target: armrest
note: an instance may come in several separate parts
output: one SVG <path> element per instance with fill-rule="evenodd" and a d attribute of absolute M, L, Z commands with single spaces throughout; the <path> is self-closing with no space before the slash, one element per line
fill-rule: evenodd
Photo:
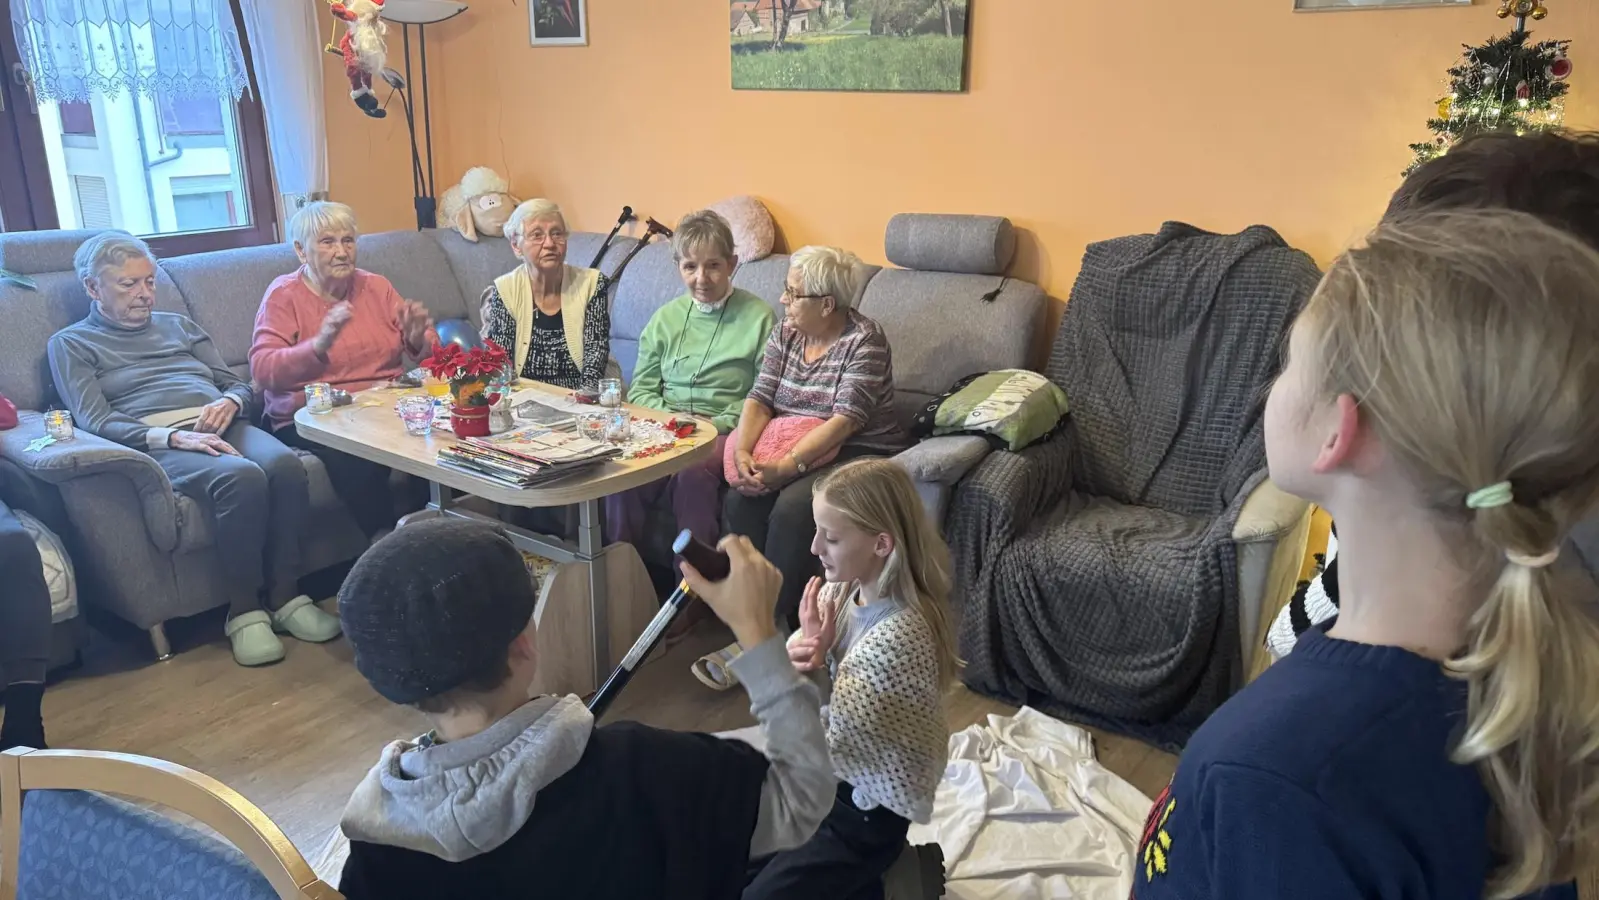
<path fill-rule="evenodd" d="M 977 465 L 993 450 L 987 439 L 974 435 L 950 435 L 928 438 L 895 456 L 893 460 L 906 470 L 913 481 L 950 486 L 955 484 Z"/>
<path fill-rule="evenodd" d="M 1073 484 L 1071 465 L 1075 432 L 1068 429 L 1048 440 L 1016 452 L 997 450 L 988 454 L 956 485 L 949 527 L 951 546 L 989 546 L 997 549 L 1022 534 L 1039 515 L 1059 505 L 1068 496 Z"/>
<path fill-rule="evenodd" d="M 1308 502 L 1284 492 L 1267 478 L 1250 492 L 1239 513 L 1232 534 L 1234 542 L 1242 544 L 1274 541 L 1279 539 L 1298 525 L 1309 506 Z"/>
<path fill-rule="evenodd" d="M 33 478 L 58 486 L 83 476 L 102 474 L 121 475 L 130 481 L 139 497 L 144 519 L 152 541 L 163 551 L 169 552 L 176 547 L 178 514 L 175 495 L 165 472 L 150 455 L 106 440 L 81 429 L 76 431 L 74 441 L 53 443 L 37 452 L 27 452 L 28 444 L 45 434 L 42 413 L 23 411 L 17 428 L 0 433 L 0 455 Z"/>

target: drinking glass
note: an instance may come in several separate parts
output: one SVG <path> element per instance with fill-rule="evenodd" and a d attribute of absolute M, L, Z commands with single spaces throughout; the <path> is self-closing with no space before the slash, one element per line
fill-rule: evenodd
<path fill-rule="evenodd" d="M 74 428 L 71 413 L 65 410 L 52 410 L 45 413 L 44 418 L 45 429 L 48 435 L 58 442 L 66 442 L 74 439 Z"/>
<path fill-rule="evenodd" d="M 605 423 L 605 439 L 611 443 L 620 444 L 626 443 L 631 438 L 631 414 L 625 410 L 618 408 L 608 418 Z"/>
<path fill-rule="evenodd" d="M 329 413 L 333 408 L 333 390 L 330 384 L 319 382 L 308 384 L 304 389 L 307 409 L 313 414 L 321 415 Z"/>
<path fill-rule="evenodd" d="M 600 381 L 600 406 L 608 408 L 616 408 L 622 405 L 622 394 L 621 379 L 607 378 Z"/>
<path fill-rule="evenodd" d="M 436 378 L 430 375 L 424 378 L 423 386 L 425 391 L 429 396 L 437 398 L 448 395 L 450 391 L 450 385 L 448 381 Z"/>
<path fill-rule="evenodd" d="M 585 412 L 577 415 L 577 423 L 579 434 L 584 438 L 595 441 L 606 441 L 607 423 L 610 417 L 607 413 L 593 412 Z"/>
<path fill-rule="evenodd" d="M 431 433 L 435 411 L 435 405 L 432 397 L 422 396 L 407 396 L 401 398 L 398 405 L 400 414 L 404 422 L 407 433 L 414 436 L 426 436 Z"/>

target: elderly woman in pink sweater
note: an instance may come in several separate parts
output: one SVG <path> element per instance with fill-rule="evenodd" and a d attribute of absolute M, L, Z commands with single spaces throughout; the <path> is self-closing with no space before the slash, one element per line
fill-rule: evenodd
<path fill-rule="evenodd" d="M 300 438 L 293 424 L 293 415 L 304 403 L 303 387 L 319 381 L 352 392 L 391 380 L 414 367 L 436 341 L 428 312 L 420 302 L 404 300 L 387 278 L 356 268 L 357 223 L 350 207 L 340 203 L 314 202 L 297 211 L 287 227 L 302 266 L 295 272 L 279 277 L 269 286 L 256 317 L 250 356 L 252 376 L 264 391 L 268 426 L 282 442 L 314 452 L 324 463 L 334 487 L 369 538 L 394 524 L 395 512 L 388 487 L 389 469 Z"/>

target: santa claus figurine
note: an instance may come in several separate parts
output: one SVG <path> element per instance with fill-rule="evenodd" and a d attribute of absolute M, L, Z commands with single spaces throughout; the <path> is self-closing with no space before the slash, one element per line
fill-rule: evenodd
<path fill-rule="evenodd" d="M 346 23 L 346 31 L 336 47 L 330 44 L 326 49 L 330 52 L 341 55 L 351 87 L 351 98 L 369 117 L 384 118 L 387 112 L 381 109 L 372 88 L 373 77 L 380 74 L 386 62 L 386 46 L 384 38 L 388 25 L 380 18 L 385 0 L 329 0 L 331 11 L 335 17 Z"/>

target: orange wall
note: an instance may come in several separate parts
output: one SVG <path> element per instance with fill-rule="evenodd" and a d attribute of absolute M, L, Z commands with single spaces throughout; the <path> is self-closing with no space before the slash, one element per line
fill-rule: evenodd
<path fill-rule="evenodd" d="M 840 244 L 880 263 L 885 221 L 900 210 L 1008 215 L 1026 233 L 1015 274 L 1043 284 L 1057 298 L 1067 297 L 1085 243 L 1181 219 L 1219 231 L 1264 222 L 1324 261 L 1370 225 L 1398 180 L 1461 46 L 1507 29 L 1486 0 L 1471 7 L 1295 14 L 1290 0 L 973 0 L 969 92 L 955 96 L 732 91 L 723 0 L 601 0 L 590 4 L 590 47 L 530 48 L 526 1 L 476 0 L 464 16 L 430 29 L 438 191 L 472 165 L 490 165 L 507 175 L 519 197 L 549 196 L 563 205 L 573 228 L 607 231 L 623 203 L 670 224 L 684 212 L 733 194 L 754 193 L 770 206 L 790 248 L 817 241 Z M 368 231 L 411 224 L 405 138 L 397 118 L 371 123 L 351 105 L 335 58 L 327 58 L 332 194 L 355 205 Z M 1547 0 L 1552 13 L 1536 34 L 1576 39 L 1570 124 L 1599 127 L 1599 8 L 1586 0 Z M 402 62 L 397 29 L 390 36 L 391 64 Z"/>

